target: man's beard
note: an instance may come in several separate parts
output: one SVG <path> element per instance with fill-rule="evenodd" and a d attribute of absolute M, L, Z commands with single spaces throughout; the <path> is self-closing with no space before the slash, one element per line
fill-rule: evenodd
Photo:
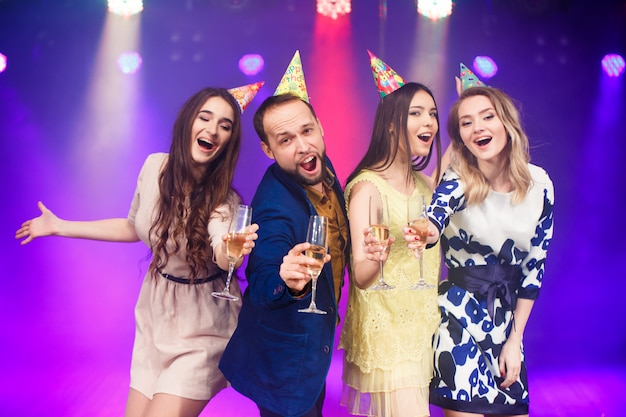
<path fill-rule="evenodd" d="M 304 176 L 299 172 L 297 167 L 294 171 L 289 171 L 285 170 L 285 173 L 292 178 L 298 183 L 305 186 L 312 186 L 316 185 L 320 183 L 325 179 L 327 167 L 325 151 L 321 156 L 317 157 L 319 165 L 321 164 L 320 174 L 316 177 L 312 178 Z"/>

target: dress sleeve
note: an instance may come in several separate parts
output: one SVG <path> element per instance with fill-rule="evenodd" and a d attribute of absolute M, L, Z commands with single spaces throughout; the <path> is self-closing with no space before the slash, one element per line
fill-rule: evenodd
<path fill-rule="evenodd" d="M 428 213 L 430 221 L 435 225 L 441 234 L 445 227 L 449 224 L 450 218 L 455 212 L 463 208 L 465 201 L 464 190 L 457 173 L 448 167 L 441 181 L 433 193 L 432 201 L 428 208 Z"/>
<path fill-rule="evenodd" d="M 141 192 L 146 175 L 149 168 L 150 162 L 153 157 L 152 155 L 149 155 L 144 162 L 141 169 L 137 179 L 136 189 L 135 190 L 127 218 L 131 224 L 135 225 L 135 221 L 136 215 L 140 205 L 141 197 Z"/>
<path fill-rule="evenodd" d="M 529 299 L 536 299 L 543 280 L 546 256 L 553 232 L 554 187 L 552 182 L 545 172 L 545 180 L 541 183 L 535 182 L 537 186 L 542 186 L 543 208 L 535 228 L 535 232 L 534 236 L 531 240 L 531 247 L 527 257 L 522 265 L 522 270 L 523 276 L 519 292 L 517 297 Z"/>

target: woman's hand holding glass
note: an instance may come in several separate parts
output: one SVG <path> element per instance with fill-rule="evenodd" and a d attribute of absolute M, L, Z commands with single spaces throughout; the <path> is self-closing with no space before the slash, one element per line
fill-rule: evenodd
<path fill-rule="evenodd" d="M 246 205 L 240 204 L 234 214 L 230 224 L 229 231 L 223 238 L 225 242 L 228 261 L 228 274 L 225 287 L 222 291 L 213 292 L 211 296 L 232 301 L 236 301 L 240 298 L 230 293 L 230 284 L 235 267 L 239 264 L 244 255 L 249 254 L 254 246 L 254 241 L 257 237 L 256 232 L 259 226 L 251 224 L 252 212 L 252 208 Z"/>
<path fill-rule="evenodd" d="M 257 233 L 259 226 L 255 223 L 247 226 L 243 233 L 245 237 L 241 246 L 241 256 L 238 257 L 238 260 L 235 264 L 235 268 L 239 267 L 244 257 L 250 254 L 252 250 L 255 246 L 255 241 L 259 238 Z M 231 233 L 227 233 L 222 236 L 222 240 L 224 243 L 225 250 L 228 256 L 229 251 L 228 247 L 229 241 L 232 245 Z M 233 252 L 232 250 L 229 252 Z"/>
<path fill-rule="evenodd" d="M 387 260 L 389 253 L 390 247 L 395 242 L 395 238 L 391 236 L 388 239 L 386 244 L 381 244 L 378 240 L 372 233 L 371 227 L 368 227 L 363 230 L 364 237 L 363 239 L 364 251 L 366 259 L 379 263 L 378 262 L 382 261 L 383 263 Z"/>
<path fill-rule="evenodd" d="M 429 224 L 428 234 L 428 238 L 424 240 L 417 234 L 413 228 L 408 226 L 402 228 L 403 236 L 408 248 L 412 251 L 414 256 L 419 259 L 425 248 L 428 243 L 435 243 L 436 239 L 429 239 L 432 237 L 436 238 L 438 234 L 435 228 L 432 224 Z"/>

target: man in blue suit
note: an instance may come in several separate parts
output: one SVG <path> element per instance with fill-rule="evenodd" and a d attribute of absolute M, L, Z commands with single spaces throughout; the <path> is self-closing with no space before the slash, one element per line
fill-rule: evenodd
<path fill-rule="evenodd" d="M 259 225 L 258 238 L 248 261 L 246 273 L 248 282 L 237 327 L 220 361 L 220 368 L 234 389 L 253 400 L 259 408 L 261 417 L 321 417 L 325 391 L 325 381 L 331 361 L 337 317 L 337 304 L 347 261 L 348 229 L 343 193 L 332 166 L 326 155 L 322 127 L 306 97 L 285 93 L 267 98 L 255 113 L 254 122 L 264 153 L 276 162 L 267 169 L 253 199 L 253 221 Z M 302 254 L 310 245 L 305 242 L 309 216 L 316 214 L 329 217 L 329 253 L 317 284 L 316 305 L 327 314 L 308 314 L 297 311 L 309 305 L 311 284 L 306 265 L 316 262 Z"/>

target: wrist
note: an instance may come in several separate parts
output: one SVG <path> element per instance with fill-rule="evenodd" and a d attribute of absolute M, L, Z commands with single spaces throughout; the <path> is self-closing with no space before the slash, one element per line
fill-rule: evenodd
<path fill-rule="evenodd" d="M 289 293 L 293 298 L 300 299 L 304 298 L 307 295 L 311 288 L 311 281 L 310 281 L 300 290 L 298 290 L 287 287 L 287 289 Z"/>

